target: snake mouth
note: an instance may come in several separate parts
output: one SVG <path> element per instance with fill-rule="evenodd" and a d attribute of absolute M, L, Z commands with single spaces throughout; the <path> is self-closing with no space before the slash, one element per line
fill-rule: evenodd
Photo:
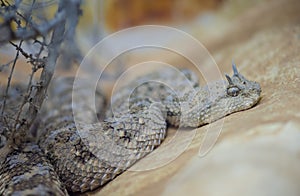
<path fill-rule="evenodd" d="M 261 97 L 260 93 L 256 99 L 256 101 L 253 106 L 257 105 L 260 101 L 262 99 L 262 95 Z M 261 92 L 261 91 L 260 90 L 260 92 Z"/>
<path fill-rule="evenodd" d="M 262 91 L 259 84 L 257 83 L 258 88 L 254 89 L 254 93 L 255 91 L 254 95 L 257 95 L 253 98 L 256 100 L 254 104 L 255 105 L 260 101 L 262 97 L 261 94 Z"/>
<path fill-rule="evenodd" d="M 251 97 L 251 104 L 247 105 L 248 106 L 244 109 L 248 109 L 257 105 L 260 101 L 262 97 L 261 97 L 260 93 L 256 94 Z"/>

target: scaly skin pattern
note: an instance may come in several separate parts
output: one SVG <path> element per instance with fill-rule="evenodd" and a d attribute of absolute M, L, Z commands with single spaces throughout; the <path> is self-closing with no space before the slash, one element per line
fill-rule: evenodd
<path fill-rule="evenodd" d="M 71 105 L 72 93 L 66 93 L 72 91 L 72 85 L 65 78 L 60 81 L 56 81 L 50 91 L 55 97 L 44 106 L 48 109 L 53 111 L 44 118 L 45 125 L 42 128 L 39 144 L 55 168 L 62 181 L 70 192 L 83 192 L 88 190 L 92 190 L 112 180 L 117 175 L 124 171 L 138 160 L 160 145 L 166 134 L 166 123 L 161 112 L 160 108 L 154 105 L 149 109 L 150 103 L 143 102 L 143 109 L 139 109 L 136 113 L 127 113 L 116 121 L 114 118 L 108 118 L 100 124 L 79 125 L 75 125 L 72 114 L 72 109 L 84 110 L 87 116 L 78 116 L 81 118 L 93 118 L 90 114 L 91 107 L 85 104 L 86 98 L 86 88 L 80 88 L 78 94 L 82 99 L 81 104 Z M 104 98 L 99 95 L 98 100 Z"/>
<path fill-rule="evenodd" d="M 1 181 L 0 186 L 0 191 L 1 195 L 64 195 L 68 195 L 67 191 L 54 170 L 53 165 L 51 165 L 49 161 L 41 150 L 36 144 L 32 143 L 24 143 L 20 150 L 14 150 L 9 153 L 4 161 L 1 165 L 0 172 L 0 177 Z"/>
<path fill-rule="evenodd" d="M 0 195 L 14 195 L 18 196 L 29 195 L 69 195 L 64 185 L 60 180 L 59 177 L 55 171 L 53 166 L 38 145 L 34 142 L 23 142 L 20 146 L 16 146 L 11 135 L 11 131 L 14 121 L 8 118 L 5 119 L 1 117 L 0 120 Z M 10 116 L 18 112 L 18 104 L 20 104 L 22 100 L 21 94 L 23 86 L 18 85 L 12 85 L 7 97 L 6 115 Z"/>
<path fill-rule="evenodd" d="M 167 125 L 187 127 L 197 127 L 217 120 L 229 114 L 253 107 L 260 99 L 261 88 L 259 84 L 248 80 L 237 71 L 233 64 L 233 77 L 226 76 L 227 81 L 218 81 L 201 87 L 195 74 L 188 70 L 165 72 L 161 70 L 137 79 L 118 90 L 112 98 L 110 110 L 106 112 L 106 119 L 100 123 L 92 117 L 91 107 L 86 102 L 86 93 L 85 88 L 79 89 L 79 104 L 71 106 L 71 98 L 72 84 L 63 80 L 55 83 L 50 91 L 55 98 L 50 97 L 45 106 L 47 112 L 43 120 L 38 141 L 39 146 L 48 158 L 68 191 L 73 192 L 82 192 L 93 190 L 106 184 L 127 169 L 136 162 L 159 146 L 165 140 Z M 83 115 L 79 115 L 79 121 L 89 122 L 85 124 L 75 124 L 72 110 L 75 106 L 77 111 L 85 111 Z M 102 100 L 104 96 L 98 95 L 98 100 Z M 99 109 L 105 106 L 100 104 Z M 44 184 L 43 179 L 39 183 Z"/>

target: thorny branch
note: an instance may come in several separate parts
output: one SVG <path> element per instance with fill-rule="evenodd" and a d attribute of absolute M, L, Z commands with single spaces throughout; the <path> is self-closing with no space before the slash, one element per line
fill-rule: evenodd
<path fill-rule="evenodd" d="M 11 83 L 12 75 L 14 71 L 18 57 L 19 57 L 19 51 L 18 49 L 15 57 L 13 61 L 13 64 L 11 69 L 10 74 L 8 77 L 8 79 L 5 92 L 4 97 L 1 113 L 2 116 L 4 113 L 5 108 L 6 104 L 6 101 L 8 93 L 9 88 Z M 18 47 L 20 48 L 22 44 L 23 40 L 21 40 Z"/>
<path fill-rule="evenodd" d="M 25 17 L 17 10 L 20 5 L 21 1 L 15 1 L 18 2 L 14 5 L 11 5 L 7 2 L 1 0 L 1 16 L 4 20 L 0 26 L 0 33 L 6 36 L 0 37 L 0 42 L 6 42 L 12 40 L 22 40 L 20 39 L 26 40 L 33 39 L 39 36 L 46 36 L 59 24 L 66 19 L 66 9 L 62 9 L 61 11 L 57 12 L 54 18 L 42 24 L 37 24 Z M 25 28 L 20 25 L 21 19 L 25 20 L 29 25 L 30 23 L 30 28 Z M 12 23 L 16 23 L 19 27 L 15 30 L 11 27 Z M 31 15 L 30 12 L 23 14 L 26 15 Z M 34 0 L 31 8 L 31 10 L 35 2 Z"/>
<path fill-rule="evenodd" d="M 68 58 L 73 58 L 81 55 L 74 40 L 75 31 L 81 12 L 80 8 L 81 0 L 73 0 L 67 1 L 61 0 L 52 2 L 58 4 L 57 12 L 53 18 L 49 19 L 45 16 L 43 22 L 39 25 L 32 17 L 36 8 L 41 9 L 45 9 L 48 7 L 38 7 L 35 0 L 31 1 L 31 7 L 28 9 L 22 9 L 25 3 L 20 0 L 14 1 L 14 5 L 4 0 L 0 0 L 0 43 L 2 47 L 4 44 L 13 46 L 16 51 L 15 59 L 6 64 L 0 65 L 3 69 L 11 66 L 7 81 L 6 88 L 0 100 L 0 135 L 2 127 L 5 122 L 9 122 L 5 130 L 9 130 L 10 139 L 13 146 L 17 146 L 24 141 L 29 139 L 31 134 L 29 132 L 30 128 L 33 124 L 46 97 L 47 93 L 47 89 L 54 73 L 57 60 L 61 52 L 61 47 L 63 43 L 67 46 L 75 46 L 70 48 L 71 54 Z M 31 72 L 27 87 L 22 90 L 22 101 L 18 100 L 18 111 L 14 112 L 8 111 L 7 102 L 9 98 L 9 91 L 17 62 L 21 54 L 27 61 L 31 66 Z M 39 44 L 38 51 L 34 52 L 27 52 L 28 48 L 24 47 L 25 43 L 30 45 Z M 39 78 L 35 81 L 35 75 L 40 68 L 41 70 Z M 19 44 L 14 43 L 19 39 Z M 75 53 L 72 49 L 77 49 Z M 28 105 L 28 107 L 23 106 Z"/>

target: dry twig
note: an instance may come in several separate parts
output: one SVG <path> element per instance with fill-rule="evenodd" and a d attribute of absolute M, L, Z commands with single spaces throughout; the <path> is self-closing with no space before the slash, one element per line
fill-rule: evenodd
<path fill-rule="evenodd" d="M 13 4 L 4 0 L 0 0 L 0 45 L 7 44 L 12 46 L 16 49 L 16 54 L 13 61 L 0 66 L 2 69 L 12 65 L 8 76 L 5 90 L 1 98 L 0 112 L 0 121 L 5 121 L 8 119 L 14 119 L 12 124 L 8 122 L 11 138 L 16 146 L 24 141 L 28 139 L 30 128 L 35 120 L 46 97 L 49 84 L 53 76 L 57 60 L 60 54 L 62 44 L 65 43 L 65 46 L 77 46 L 74 37 L 76 28 L 81 11 L 80 8 L 81 0 L 72 0 L 68 1 L 60 0 L 51 2 L 59 4 L 55 15 L 52 19 L 48 19 L 43 15 L 43 22 L 39 24 L 32 17 L 36 9 L 43 9 L 47 9 L 47 6 L 37 6 L 42 3 L 32 0 L 29 9 L 24 9 L 24 2 L 21 0 L 14 1 Z M 15 99 L 9 96 L 9 92 L 13 75 L 20 55 L 27 59 L 27 63 L 30 64 L 32 69 L 27 86 L 22 94 L 22 100 L 17 102 L 19 106 L 18 111 L 14 112 L 8 111 L 10 107 L 7 107 L 8 99 Z M 37 52 L 28 52 L 24 44 L 39 44 L 39 48 Z M 78 47 L 71 47 L 71 52 L 68 58 L 74 58 L 74 56 L 81 56 L 79 50 L 73 51 L 72 49 Z M 38 80 L 34 82 L 35 75 L 40 68 L 42 70 Z M 19 39 L 19 44 L 14 43 Z M 43 13 L 42 10 L 39 10 L 39 13 Z M 28 103 L 28 107 L 23 107 Z"/>

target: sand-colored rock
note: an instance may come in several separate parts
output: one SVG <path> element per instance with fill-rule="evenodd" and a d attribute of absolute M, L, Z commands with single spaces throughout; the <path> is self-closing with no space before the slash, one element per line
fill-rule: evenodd
<path fill-rule="evenodd" d="M 240 72 L 252 80 L 260 82 L 262 89 L 262 99 L 257 106 L 249 110 L 233 114 L 225 118 L 221 133 L 212 149 L 205 156 L 199 157 L 199 150 L 206 132 L 207 126 L 199 128 L 191 144 L 179 157 L 163 167 L 148 171 L 138 172 L 128 171 L 119 176 L 113 181 L 100 190 L 87 194 L 104 195 L 300 195 L 300 169 L 299 165 L 300 159 L 300 43 L 300 1 L 288 0 L 259 2 L 246 8 L 241 13 L 235 10 L 234 1 L 225 1 L 226 12 L 237 12 L 231 19 L 221 18 L 228 23 L 223 26 L 213 28 L 211 24 L 209 30 L 198 27 L 193 27 L 193 33 L 200 40 L 205 40 L 205 46 L 211 51 L 214 58 L 222 71 L 230 72 L 230 62 L 233 57 L 239 68 Z M 220 14 L 216 13 L 217 17 L 223 17 L 224 9 Z M 213 33 L 214 29 L 219 31 L 221 27 L 221 32 Z M 175 130 L 171 131 L 169 137 L 173 135 Z M 169 61 L 177 62 L 176 58 Z"/>

